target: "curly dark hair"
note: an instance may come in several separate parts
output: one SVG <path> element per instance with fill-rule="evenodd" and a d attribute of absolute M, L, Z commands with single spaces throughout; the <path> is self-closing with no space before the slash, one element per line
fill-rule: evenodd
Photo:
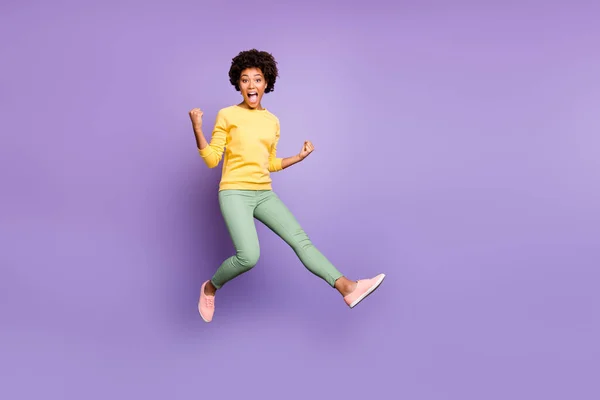
<path fill-rule="evenodd" d="M 265 89 L 265 93 L 273 92 L 278 72 L 277 63 L 275 59 L 270 53 L 263 51 L 259 51 L 255 49 L 250 49 L 252 50 L 243 51 L 233 58 L 229 72 L 230 83 L 234 86 L 237 91 L 240 91 L 239 81 L 240 81 L 242 71 L 248 68 L 258 68 L 262 71 L 268 86 Z"/>

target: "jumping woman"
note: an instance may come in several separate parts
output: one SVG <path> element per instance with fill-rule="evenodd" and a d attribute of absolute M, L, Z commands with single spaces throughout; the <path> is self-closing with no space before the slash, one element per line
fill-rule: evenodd
<path fill-rule="evenodd" d="M 259 220 L 280 237 L 292 248 L 306 268 L 338 291 L 351 309 L 377 288 L 385 278 L 385 274 L 380 274 L 372 278 L 355 281 L 347 279 L 312 243 L 293 215 L 272 189 L 270 173 L 281 171 L 306 159 L 315 148 L 310 141 L 305 141 L 297 155 L 285 158 L 277 157 L 277 147 L 280 136 L 280 124 L 278 118 L 261 105 L 263 95 L 273 91 L 278 73 L 277 62 L 271 54 L 253 49 L 240 52 L 232 61 L 229 73 L 229 81 L 242 96 L 242 102 L 219 110 L 209 144 L 202 131 L 202 111 L 196 107 L 189 112 L 199 154 L 209 168 L 215 168 L 223 158 L 222 172 L 218 194 L 220 209 L 236 251 L 234 255 L 224 260 L 211 279 L 201 285 L 198 309 L 203 320 L 208 323 L 212 320 L 215 308 L 215 295 L 227 282 L 248 271 L 257 264 L 259 257 L 259 242 L 254 220 Z"/>

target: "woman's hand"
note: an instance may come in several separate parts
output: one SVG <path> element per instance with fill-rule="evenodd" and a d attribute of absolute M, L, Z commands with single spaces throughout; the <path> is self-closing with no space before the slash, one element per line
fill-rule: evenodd
<path fill-rule="evenodd" d="M 300 158 L 300 160 L 304 160 L 309 154 L 311 154 L 314 149 L 314 148 L 313 144 L 309 141 L 305 141 L 299 154 L 298 155 Z"/>
<path fill-rule="evenodd" d="M 189 114 L 193 127 L 197 129 L 201 129 L 202 127 L 202 120 L 203 112 L 198 108 L 193 108 L 189 113 Z"/>
<path fill-rule="evenodd" d="M 198 149 L 202 149 L 206 148 L 209 144 L 204 135 L 202 131 L 202 121 L 203 111 L 198 108 L 194 108 L 189 111 L 189 116 L 192 123 L 194 133 L 196 141 L 197 147 Z"/>

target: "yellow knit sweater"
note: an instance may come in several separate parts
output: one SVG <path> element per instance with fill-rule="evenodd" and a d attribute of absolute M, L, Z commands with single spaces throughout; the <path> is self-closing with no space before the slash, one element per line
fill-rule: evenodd
<path fill-rule="evenodd" d="M 215 168 L 224 156 L 221 180 L 219 190 L 236 189 L 263 190 L 272 190 L 270 172 L 280 171 L 282 167 L 282 159 L 276 156 L 277 146 L 280 136 L 280 126 L 278 118 L 267 110 L 251 110 L 235 105 L 221 109 L 218 113 L 209 145 L 203 149 L 199 149 L 199 153 L 209 168 Z"/>

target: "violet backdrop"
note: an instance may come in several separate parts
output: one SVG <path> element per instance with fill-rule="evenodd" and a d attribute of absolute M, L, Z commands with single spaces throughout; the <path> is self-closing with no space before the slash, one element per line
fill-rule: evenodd
<path fill-rule="evenodd" d="M 424 400 L 597 399 L 599 362 L 600 170 L 600 42 L 599 7 L 591 2 L 382 2 L 226 2 L 125 0 L 120 2 L 8 1 L 0 5 L 0 185 L 0 377 L 0 399 L 231 399 L 370 398 Z M 257 268 L 232 282 L 217 295 L 215 321 L 205 325 L 196 312 L 199 286 L 233 250 L 219 212 L 216 193 L 221 168 L 208 170 L 197 154 L 187 111 L 202 107 L 208 132 L 218 109 L 240 100 L 226 77 L 232 56 L 251 47 L 274 53 L 281 72 L 274 92 L 265 96 L 263 105 L 279 116 L 282 126 L 280 156 L 296 155 L 304 139 L 312 140 L 317 150 L 303 163 L 274 175 L 274 186 L 316 244 L 349 277 L 357 279 L 385 272 L 388 277 L 378 292 L 352 311 L 325 283 L 306 271 L 286 244 L 258 222 L 262 255 Z"/>

